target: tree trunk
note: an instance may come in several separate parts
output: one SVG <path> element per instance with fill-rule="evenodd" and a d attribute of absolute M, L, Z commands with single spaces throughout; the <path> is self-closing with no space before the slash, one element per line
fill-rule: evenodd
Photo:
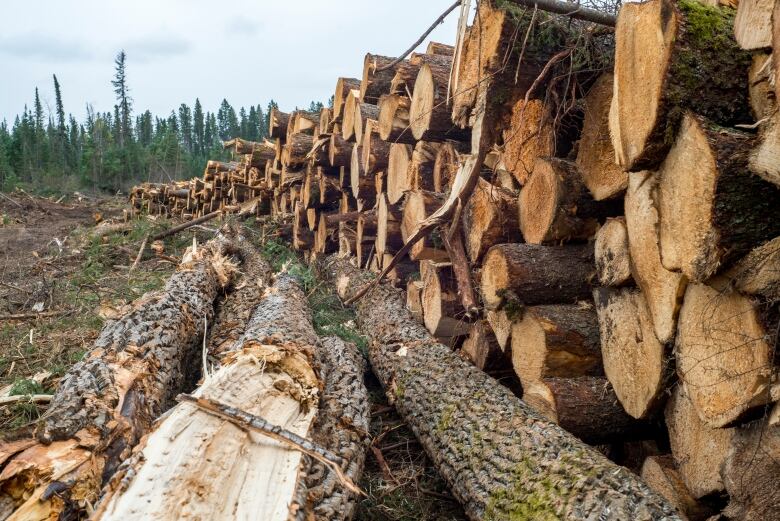
<path fill-rule="evenodd" d="M 360 80 L 356 78 L 347 78 L 342 77 L 338 78 L 334 94 L 333 107 L 333 121 L 341 121 L 343 117 L 343 110 L 347 95 L 353 90 L 360 90 Z"/>
<path fill-rule="evenodd" d="M 648 456 L 642 465 L 641 476 L 651 489 L 668 500 L 675 508 L 680 515 L 691 521 L 704 521 L 714 514 L 714 510 L 699 502 L 693 497 L 681 477 L 674 463 L 673 457 L 669 455 Z"/>
<path fill-rule="evenodd" d="M 330 136 L 330 140 L 328 149 L 330 165 L 337 168 L 345 167 L 349 167 L 351 163 L 352 144 L 344 139 L 339 133 L 332 133 Z"/>
<path fill-rule="evenodd" d="M 519 224 L 524 240 L 531 244 L 554 243 L 572 240 L 587 240 L 595 234 L 600 222 L 609 216 L 620 215 L 623 211 L 622 199 L 605 202 L 595 202 L 584 184 L 580 173 L 574 163 L 565 160 L 551 158 L 537 160 L 531 176 L 520 192 L 518 205 L 519 211 Z"/>
<path fill-rule="evenodd" d="M 392 143 L 414 144 L 416 140 L 413 135 L 409 126 L 410 120 L 409 112 L 411 101 L 409 97 L 398 95 L 384 95 L 379 102 L 379 134 L 382 139 Z"/>
<path fill-rule="evenodd" d="M 499 309 L 502 305 L 507 309 L 519 309 L 515 306 L 563 303 L 573 303 L 578 300 L 589 300 L 591 296 L 591 282 L 595 275 L 592 247 L 575 245 L 557 247 L 522 244 L 500 244 L 489 249 L 483 262 L 481 287 L 485 308 L 492 310 Z"/>
<path fill-rule="evenodd" d="M 652 321 L 647 304 L 641 292 L 634 289 L 614 289 L 602 288 L 594 291 L 594 297 L 600 330 L 601 348 L 605 373 L 611 383 L 620 402 L 628 414 L 636 418 L 648 418 L 654 414 L 665 398 L 667 387 L 674 373 L 669 363 L 670 353 L 666 346 L 659 342 L 654 333 Z"/>
<path fill-rule="evenodd" d="M 367 53 L 364 59 L 362 80 L 360 84 L 359 100 L 364 103 L 372 103 L 376 104 L 381 96 L 390 92 L 392 80 L 395 74 L 396 66 L 380 71 L 379 70 L 393 62 L 395 58 L 376 55 Z"/>
<path fill-rule="evenodd" d="M 94 344 L 94 349 L 66 373 L 51 401 L 41 426 L 40 443 L 30 440 L 20 449 L 17 441 L 0 444 L 0 451 L 8 455 L 0 480 L 5 515 L 13 514 L 10 519 L 56 519 L 61 515 L 78 517 L 88 506 L 96 504 L 102 484 L 109 480 L 123 461 L 130 457 L 134 446 L 151 429 L 153 420 L 170 406 L 176 394 L 184 385 L 198 357 L 206 321 L 212 323 L 216 294 L 232 279 L 233 267 L 221 253 L 231 244 L 212 241 L 186 253 L 182 262 L 161 291 L 148 294 L 134 302 L 131 309 L 121 318 L 107 322 Z"/>
<path fill-rule="evenodd" d="M 658 232 L 663 265 L 668 269 L 680 271 L 691 280 L 699 282 L 707 279 L 723 265 L 760 244 L 780 234 L 780 225 L 775 217 L 780 203 L 780 188 L 766 182 L 748 171 L 748 154 L 754 140 L 749 135 L 717 127 L 688 113 L 683 120 L 678 138 L 658 172 L 657 202 L 659 218 Z M 685 168 L 686 174 L 680 176 L 681 168 Z"/>
<path fill-rule="evenodd" d="M 750 54 L 740 49 L 732 37 L 734 10 L 707 6 L 693 0 L 653 0 L 648 2 L 631 4 L 620 11 L 616 28 L 615 87 L 610 115 L 610 130 L 618 164 L 626 170 L 635 171 L 656 167 L 664 158 L 677 131 L 684 111 L 689 110 L 725 126 L 751 122 L 744 78 L 750 64 Z"/>
<path fill-rule="evenodd" d="M 391 144 L 379 138 L 378 130 L 378 122 L 375 120 L 369 120 L 361 143 L 363 154 L 361 160 L 363 168 L 368 176 L 387 169 L 388 163 Z"/>
<path fill-rule="evenodd" d="M 313 143 L 312 136 L 300 133 L 294 133 L 283 147 L 281 161 L 282 165 L 288 167 L 295 167 L 303 165 L 306 161 L 307 154 L 311 151 Z"/>
<path fill-rule="evenodd" d="M 724 485 L 719 471 L 724 462 L 735 433 L 735 429 L 719 429 L 707 427 L 700 419 L 683 386 L 679 384 L 672 392 L 665 409 L 665 417 L 673 457 L 682 478 L 694 498 L 699 498 L 724 491 Z"/>
<path fill-rule="evenodd" d="M 739 2 L 734 23 L 734 37 L 741 48 L 747 50 L 756 50 L 772 47 L 772 12 L 774 5 L 774 0 L 745 0 Z"/>
<path fill-rule="evenodd" d="M 281 112 L 278 108 L 272 107 L 268 118 L 269 124 L 268 134 L 271 138 L 282 139 L 286 138 L 290 114 Z"/>
<path fill-rule="evenodd" d="M 774 348 L 772 339 L 777 327 L 777 313 L 764 313 L 752 300 L 735 292 L 722 292 L 702 284 L 690 284 L 681 310 L 675 347 L 678 375 L 685 384 L 690 399 L 702 421 L 713 428 L 727 426 L 761 414 L 764 405 L 771 401 L 769 388 L 772 381 Z"/>
<path fill-rule="evenodd" d="M 669 271 L 662 266 L 657 231 L 659 219 L 653 196 L 657 183 L 657 176 L 650 172 L 632 173 L 629 177 L 629 186 L 625 200 L 625 213 L 629 244 L 632 276 L 646 298 L 654 326 L 656 337 L 663 343 L 668 343 L 674 339 L 677 317 L 687 281 L 682 274 Z"/>
<path fill-rule="evenodd" d="M 601 357 L 599 337 L 599 325 L 593 308 L 569 304 L 567 305 L 549 305 L 524 308 L 512 326 L 512 362 L 515 372 L 525 388 L 545 378 L 558 377 L 568 378 L 580 376 L 602 376 L 604 372 Z"/>
<path fill-rule="evenodd" d="M 522 96 L 512 107 L 509 124 L 503 131 L 503 159 L 506 167 L 516 179 L 520 185 L 525 185 L 534 169 L 537 160 L 542 157 L 549 157 L 554 155 L 555 145 L 555 136 L 550 109 L 542 99 L 531 99 L 527 104 Z"/>
<path fill-rule="evenodd" d="M 440 208 L 444 201 L 444 196 L 433 192 L 423 191 L 409 191 L 406 197 L 401 224 L 402 239 L 407 242 L 412 233 L 421 222 Z M 415 243 L 409 251 L 409 256 L 414 260 L 432 260 L 438 262 L 448 261 L 449 257 L 439 237 L 432 234 Z"/>
<path fill-rule="evenodd" d="M 590 89 L 584 101 L 584 121 L 577 153 L 576 162 L 585 184 L 590 191 L 594 199 L 598 201 L 618 196 L 628 187 L 628 177 L 621 167 L 615 163 L 615 153 L 609 133 L 609 114 L 612 98 L 614 78 L 610 71 L 602 75 Z"/>
<path fill-rule="evenodd" d="M 549 378 L 523 385 L 523 401 L 540 414 L 583 441 L 590 444 L 601 444 L 633 437 L 651 437 L 652 431 L 648 425 L 637 421 L 626 414 L 616 397 L 607 379 L 602 377 L 582 376 L 573 378 Z"/>
<path fill-rule="evenodd" d="M 365 103 L 355 104 L 354 127 L 354 137 L 357 143 L 361 145 L 365 132 L 369 125 L 368 121 L 378 122 L 379 110 L 377 105 L 367 104 Z"/>
<path fill-rule="evenodd" d="M 393 143 L 390 148 L 387 171 L 387 190 L 388 201 L 392 204 L 396 204 L 403 198 L 404 192 L 412 189 L 407 175 L 413 152 L 413 146 L 400 143 Z"/>
<path fill-rule="evenodd" d="M 631 273 L 631 259 L 629 251 L 627 225 L 624 217 L 607 218 L 605 223 L 601 226 L 595 236 L 594 251 L 595 261 L 599 282 L 605 286 L 622 286 L 632 282 Z"/>
<path fill-rule="evenodd" d="M 496 381 L 461 358 L 447 347 L 435 342 L 424 328 L 416 324 L 404 307 L 400 292 L 386 285 L 379 285 L 357 303 L 358 322 L 371 343 L 370 358 L 374 371 L 401 415 L 405 419 L 471 519 L 558 518 L 571 520 L 604 518 L 627 519 L 679 519 L 666 502 L 650 490 L 626 469 L 618 467 L 553 424 L 541 418 Z M 335 270 L 350 281 L 350 289 L 354 291 L 361 281 L 350 265 L 336 260 Z M 582 479 L 583 471 L 588 473 L 588 480 Z"/>
<path fill-rule="evenodd" d="M 412 133 L 417 140 L 440 141 L 447 139 L 462 140 L 468 140 L 469 132 L 454 125 L 450 116 L 450 111 L 447 101 L 447 91 L 450 68 L 445 66 L 431 63 L 425 63 L 421 67 L 416 79 L 409 113 Z"/>
<path fill-rule="evenodd" d="M 509 242 L 518 242 L 522 240 L 518 222 L 518 204 L 517 195 L 508 190 L 496 186 L 480 178 L 471 197 L 467 200 L 463 213 L 463 224 L 466 248 L 471 261 L 477 263 L 488 249 L 495 244 Z"/>
<path fill-rule="evenodd" d="M 759 521 L 780 518 L 780 426 L 770 424 L 764 419 L 737 429 L 723 467 L 722 472 L 725 487 L 729 495 L 729 503 L 724 512 L 729 518 L 747 521 Z"/>

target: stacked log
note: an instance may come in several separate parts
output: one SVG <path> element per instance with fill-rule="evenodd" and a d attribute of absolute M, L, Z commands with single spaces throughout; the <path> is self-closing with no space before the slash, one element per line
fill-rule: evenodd
<path fill-rule="evenodd" d="M 681 514 L 695 520 L 721 510 L 748 519 L 780 518 L 780 499 L 768 491 L 759 501 L 737 474 L 750 475 L 763 491 L 778 489 L 778 475 L 771 472 L 776 438 L 755 436 L 756 424 L 771 428 L 765 411 L 778 408 L 778 362 L 773 350 L 778 323 L 780 226 L 772 211 L 780 206 L 776 67 L 780 35 L 777 8 L 770 24 L 771 1 L 741 1 L 739 9 L 687 0 L 653 0 L 623 6 L 613 35 L 575 17 L 567 21 L 508 2 L 482 1 L 473 25 L 467 28 L 454 48 L 431 44 L 426 53 L 399 60 L 367 53 L 361 80 L 339 78 L 332 111 L 319 114 L 317 134 L 307 133 L 304 114 L 274 112 L 264 167 L 253 167 L 262 155 L 253 148 L 234 163 L 209 162 L 204 178 L 184 184 L 138 186 L 131 199 L 139 211 L 196 217 L 206 209 L 227 208 L 256 188 L 270 215 L 292 213 L 293 245 L 311 260 L 336 251 L 360 267 L 387 274 L 403 290 L 409 315 L 426 327 L 412 338 L 376 333 L 374 367 L 413 423 L 425 415 L 427 406 L 402 394 L 419 375 L 390 355 L 390 348 L 414 360 L 425 374 L 446 380 L 464 369 L 447 357 L 452 349 L 481 370 L 514 374 L 514 387 L 534 413 L 590 443 L 608 444 L 613 458 L 628 465 L 626 443 L 641 440 L 662 448 L 632 464 Z M 445 476 L 450 472 L 436 428 L 420 423 L 422 442 Z M 474 477 L 451 483 L 476 518 L 485 507 L 466 490 Z M 374 311 L 358 303 L 367 328 L 382 322 L 380 301 Z M 748 472 L 746 452 L 761 451 L 765 468 Z M 434 355 L 411 345 L 425 337 L 426 347 L 438 340 Z M 252 168 L 264 172 L 261 182 L 254 179 Z M 236 154 L 249 146 L 235 140 Z"/>

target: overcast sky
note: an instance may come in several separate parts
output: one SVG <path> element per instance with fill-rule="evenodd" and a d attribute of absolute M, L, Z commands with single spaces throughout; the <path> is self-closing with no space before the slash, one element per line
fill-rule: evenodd
<path fill-rule="evenodd" d="M 224 97 L 235 107 L 266 103 L 273 97 L 283 110 L 306 106 L 312 100 L 327 102 L 339 76 L 361 77 L 363 55 L 368 52 L 394 56 L 408 48 L 453 0 L 136 0 L 120 2 L 113 0 L 0 0 L 0 20 L 4 21 L 0 39 L 0 118 L 12 124 L 14 116 L 22 112 L 25 104 L 32 108 L 35 86 L 39 88 L 44 106 L 54 109 L 53 72 L 61 84 L 65 110 L 83 121 L 87 102 L 100 112 L 113 109 L 114 96 L 111 84 L 114 56 L 122 47 L 128 54 L 127 74 L 136 113 L 148 109 L 157 115 L 166 115 L 184 101 L 191 106 L 197 96 L 206 110 L 215 111 Z M 456 39 L 457 9 L 428 38 L 450 44 Z"/>

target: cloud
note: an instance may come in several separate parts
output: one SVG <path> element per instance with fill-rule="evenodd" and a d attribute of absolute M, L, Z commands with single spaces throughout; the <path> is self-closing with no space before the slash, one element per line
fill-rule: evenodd
<path fill-rule="evenodd" d="M 129 59 L 140 62 L 148 62 L 171 57 L 185 55 L 191 50 L 192 46 L 190 42 L 175 36 L 152 36 L 147 38 L 128 41 L 121 46 L 127 53 Z"/>
<path fill-rule="evenodd" d="M 228 34 L 235 35 L 252 35 L 257 33 L 260 27 L 260 24 L 252 20 L 241 17 L 232 17 L 225 25 L 225 29 Z"/>
<path fill-rule="evenodd" d="M 90 61 L 95 57 L 95 53 L 88 47 L 80 42 L 65 40 L 49 35 L 29 33 L 0 38 L 0 52 L 15 57 L 44 62 L 75 62 Z"/>

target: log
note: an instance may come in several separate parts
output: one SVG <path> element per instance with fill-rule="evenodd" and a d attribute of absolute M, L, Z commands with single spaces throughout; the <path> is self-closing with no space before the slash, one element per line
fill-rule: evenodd
<path fill-rule="evenodd" d="M 375 244 L 376 254 L 395 253 L 404 245 L 401 229 L 402 212 L 396 207 L 389 204 L 385 194 L 379 194 L 377 202 L 377 238 Z"/>
<path fill-rule="evenodd" d="M 182 514 L 206 518 L 237 517 L 288 520 L 292 499 L 306 494 L 296 489 L 306 486 L 298 483 L 302 454 L 280 443 L 271 441 L 205 411 L 189 402 L 176 406 L 146 440 L 140 460 L 127 475 L 120 488 L 114 489 L 97 513 L 96 519 L 179 519 Z M 320 380 L 310 359 L 316 349 L 317 337 L 312 327 L 305 295 L 293 277 L 285 274 L 278 276 L 272 289 L 255 310 L 237 349 L 224 358 L 221 367 L 199 387 L 194 395 L 224 403 L 246 413 L 260 415 L 269 423 L 299 436 L 307 436 L 319 409 Z M 222 485 L 230 479 L 249 486 L 226 491 Z M 211 461 L 229 461 L 233 464 L 213 468 Z M 365 405 L 357 421 L 366 424 Z M 181 510 L 182 497 L 187 498 L 185 510 Z M 246 490 L 262 491 L 256 494 L 246 494 Z M 265 363 L 256 364 L 258 357 Z"/>
<path fill-rule="evenodd" d="M 461 142 L 449 140 L 442 143 L 437 152 L 433 168 L 433 190 L 437 192 L 445 192 L 449 190 L 452 181 L 462 163 L 462 156 L 468 152 L 468 148 Z"/>
<path fill-rule="evenodd" d="M 407 260 L 396 263 L 387 274 L 387 279 L 397 286 L 401 286 L 411 279 L 419 276 L 419 263 L 410 260 Z M 376 255 L 379 271 L 388 265 L 392 260 L 394 255 L 386 253 Z"/>
<path fill-rule="evenodd" d="M 350 183 L 352 194 L 355 199 L 374 199 L 376 195 L 374 175 L 366 173 L 362 165 L 361 158 L 363 154 L 363 147 L 354 142 L 351 158 L 350 177 Z"/>
<path fill-rule="evenodd" d="M 690 284 L 681 310 L 675 346 L 678 377 L 684 382 L 691 401 L 702 421 L 712 428 L 728 426 L 761 414 L 764 405 L 771 401 L 770 386 L 772 380 L 774 351 L 772 337 L 778 322 L 776 313 L 767 313 L 748 298 L 735 292 L 722 292 L 703 284 Z"/>
<path fill-rule="evenodd" d="M 604 372 L 601 357 L 601 346 L 599 340 L 599 324 L 594 309 L 589 307 L 567 304 L 557 305 L 535 306 L 524 308 L 512 324 L 511 339 L 512 365 L 524 388 L 540 381 L 545 378 L 557 377 L 568 378 L 580 376 L 602 376 Z"/>
<path fill-rule="evenodd" d="M 379 134 L 382 139 L 392 143 L 397 143 L 414 144 L 416 140 L 413 135 L 409 126 L 410 119 L 409 112 L 411 102 L 410 97 L 392 94 L 394 95 L 383 95 L 378 104 L 380 112 L 378 121 L 379 127 Z"/>
<path fill-rule="evenodd" d="M 333 121 L 340 121 L 343 116 L 343 109 L 346 98 L 350 91 L 360 89 L 360 79 L 340 77 L 338 78 L 334 94 L 333 107 Z"/>
<path fill-rule="evenodd" d="M 282 166 L 293 167 L 301 166 L 306 162 L 307 156 L 311 149 L 313 144 L 313 138 L 309 135 L 301 133 L 296 133 L 291 135 L 287 143 L 283 146 L 281 160 Z"/>
<path fill-rule="evenodd" d="M 740 49 L 732 38 L 734 10 L 707 6 L 695 1 L 652 0 L 648 2 L 631 4 L 620 11 L 616 28 L 615 73 L 615 88 L 610 115 L 610 131 L 618 165 L 626 170 L 635 171 L 656 167 L 666 155 L 686 109 L 726 127 L 751 121 L 744 76 L 750 64 L 750 54 Z"/>
<path fill-rule="evenodd" d="M 412 189 L 407 174 L 413 151 L 413 146 L 400 143 L 392 143 L 390 147 L 387 171 L 387 193 L 388 199 L 391 204 L 396 204 L 401 200 L 405 192 Z"/>
<path fill-rule="evenodd" d="M 434 191 L 433 173 L 433 169 L 437 153 L 440 147 L 439 143 L 427 141 L 418 141 L 413 150 L 406 174 L 408 186 L 412 189 Z"/>
<path fill-rule="evenodd" d="M 549 108 L 543 100 L 531 99 L 527 102 L 522 97 L 512 106 L 509 124 L 503 131 L 503 159 L 506 167 L 520 185 L 524 185 L 533 171 L 537 160 L 542 157 L 549 157 L 554 155 L 555 147 L 555 135 L 552 124 L 552 116 Z"/>
<path fill-rule="evenodd" d="M 753 521 L 776 519 L 780 517 L 780 451 L 780 425 L 770 425 L 767 420 L 763 419 L 737 429 L 722 469 L 724 485 L 729 495 L 729 503 L 724 512 L 729 518 Z"/>
<path fill-rule="evenodd" d="M 481 370 L 499 369 L 505 364 L 505 355 L 496 338 L 489 324 L 484 320 L 480 320 L 470 325 L 468 336 L 464 341 L 459 352 L 462 356 L 468 360 L 476 367 Z"/>
<path fill-rule="evenodd" d="M 429 55 L 436 55 L 447 56 L 452 57 L 454 53 L 454 47 L 450 45 L 432 41 L 430 41 L 427 46 L 425 53 Z"/>
<path fill-rule="evenodd" d="M 463 224 L 466 248 L 471 261 L 475 263 L 479 261 L 487 250 L 494 244 L 508 242 L 518 242 L 522 240 L 522 236 L 519 230 L 518 219 L 518 204 L 516 194 L 480 179 L 471 197 L 467 200 L 463 213 Z"/>
<path fill-rule="evenodd" d="M 57 519 L 59 515 L 77 517 L 87 514 L 86 509 L 97 502 L 102 484 L 109 480 L 142 437 L 151 429 L 153 420 L 169 407 L 174 397 L 187 380 L 187 373 L 200 352 L 205 320 L 212 323 L 215 299 L 222 288 L 230 282 L 235 267 L 222 255 L 230 240 L 219 239 L 187 251 L 181 263 L 161 291 L 149 293 L 134 302 L 126 313 L 104 325 L 91 351 L 65 374 L 42 420 L 38 436 L 40 443 L 30 440 L 21 451 L 13 442 L 0 443 L 0 451 L 7 454 L 0 480 L 5 515 L 15 519 Z"/>
<path fill-rule="evenodd" d="M 747 170 L 748 154 L 754 140 L 750 135 L 717 127 L 688 113 L 683 120 L 679 135 L 658 172 L 657 204 L 659 217 L 658 232 L 662 262 L 665 268 L 681 272 L 692 281 L 705 281 L 720 268 L 764 242 L 780 235 L 780 225 L 774 217 L 780 202 L 780 188 L 764 181 Z M 686 168 L 686 175 L 679 175 L 680 168 Z"/>
<path fill-rule="evenodd" d="M 330 129 L 332 125 L 333 115 L 333 108 L 323 107 L 320 112 L 319 123 L 318 121 L 317 127 L 318 131 L 313 135 L 318 136 L 329 133 Z"/>
<path fill-rule="evenodd" d="M 370 259 L 372 253 L 376 258 L 376 254 L 373 249 L 376 236 L 376 214 L 361 213 L 357 220 L 356 237 L 356 253 L 357 261 L 359 266 L 367 266 Z"/>
<path fill-rule="evenodd" d="M 390 92 L 391 84 L 393 78 L 395 74 L 395 67 L 382 69 L 396 60 L 393 58 L 367 53 L 364 58 L 362 80 L 360 84 L 359 96 L 359 100 L 364 103 L 372 103 L 376 104 L 381 96 Z"/>
<path fill-rule="evenodd" d="M 780 113 L 775 113 L 767 117 L 759 127 L 759 140 L 758 144 L 751 154 L 749 161 L 749 166 L 752 171 L 765 180 L 777 186 L 780 186 L 780 146 Z"/>
<path fill-rule="evenodd" d="M 276 107 L 272 107 L 268 117 L 269 123 L 268 135 L 272 138 L 281 139 L 286 138 L 290 115 L 282 112 Z"/>
<path fill-rule="evenodd" d="M 683 516 L 690 521 L 704 521 L 714 514 L 714 510 L 703 503 L 698 502 L 690 493 L 678 471 L 671 455 L 648 456 L 643 463 L 641 470 L 641 476 L 650 488 L 669 501 L 675 508 L 679 515 Z"/>
<path fill-rule="evenodd" d="M 595 276 L 592 246 L 572 245 L 558 247 L 511 243 L 498 245 L 489 249 L 483 261 L 481 287 L 484 305 L 489 311 L 509 306 L 563 303 L 573 303 L 578 300 L 588 300 L 591 296 L 591 282 Z"/>
<path fill-rule="evenodd" d="M 338 226 L 328 225 L 328 215 L 322 212 L 319 217 L 319 221 L 316 229 L 315 242 L 315 250 L 318 252 L 328 254 L 332 253 L 338 250 Z"/>
<path fill-rule="evenodd" d="M 665 416 L 673 458 L 682 478 L 693 497 L 698 499 L 708 495 L 718 493 L 725 489 L 719 471 L 726 457 L 735 433 L 735 429 L 719 429 L 707 427 L 700 419 L 683 386 L 676 386 L 672 392 L 665 409 Z"/>
<path fill-rule="evenodd" d="M 418 224 L 439 209 L 445 199 L 442 195 L 426 191 L 411 191 L 407 193 L 401 224 L 402 239 L 406 243 Z M 434 236 L 429 236 L 414 244 L 408 253 L 412 260 L 431 260 L 437 262 L 446 262 L 449 258 L 440 239 Z"/>
<path fill-rule="evenodd" d="M 512 325 L 512 321 L 509 317 L 507 312 L 503 310 L 486 310 L 485 314 L 487 322 L 488 322 L 496 338 L 497 343 L 504 352 L 510 344 Z"/>
<path fill-rule="evenodd" d="M 540 414 L 583 441 L 590 444 L 599 444 L 619 440 L 624 440 L 628 437 L 650 437 L 652 432 L 647 425 L 635 420 L 625 413 L 617 399 L 608 380 L 602 377 L 581 376 L 574 378 L 548 378 L 523 386 L 523 401 Z"/>
<path fill-rule="evenodd" d="M 533 172 L 520 193 L 518 205 L 519 213 L 519 225 L 525 242 L 532 244 L 555 243 L 574 240 L 586 240 L 594 235 L 599 225 L 607 217 L 623 214 L 623 205 L 620 199 L 602 202 L 595 202 L 584 184 L 575 163 L 566 160 L 550 158 L 537 160 L 533 168 Z"/>
<path fill-rule="evenodd" d="M 360 104 L 360 96 L 359 91 L 353 90 L 348 93 L 345 101 L 343 111 L 343 115 L 341 123 L 341 134 L 343 139 L 349 141 L 355 141 L 355 118 L 358 113 L 358 108 Z"/>
<path fill-rule="evenodd" d="M 603 73 L 590 89 L 584 100 L 584 121 L 576 158 L 576 164 L 582 175 L 583 181 L 592 194 L 594 200 L 598 201 L 618 196 L 626 190 L 628 183 L 628 177 L 621 167 L 615 163 L 615 153 L 609 133 L 609 113 L 612 100 L 614 78 L 613 73 Z"/>
<path fill-rule="evenodd" d="M 757 52 L 753 54 L 751 65 L 748 71 L 748 91 L 750 104 L 753 117 L 758 121 L 770 115 L 775 111 L 776 105 L 776 99 L 774 89 L 774 70 L 772 66 L 772 56 L 771 52 Z"/>
<path fill-rule="evenodd" d="M 755 50 L 772 47 L 772 12 L 774 5 L 774 0 L 747 0 L 739 2 L 734 21 L 734 37 L 741 48 L 747 50 Z"/>
<path fill-rule="evenodd" d="M 334 132 L 330 136 L 330 141 L 328 147 L 330 165 L 335 168 L 350 167 L 352 150 L 352 145 L 339 134 Z"/>
<path fill-rule="evenodd" d="M 653 195 L 657 185 L 657 176 L 650 172 L 640 172 L 629 175 L 629 185 L 625 200 L 625 213 L 628 236 L 632 277 L 644 295 L 650 310 L 656 336 L 661 343 L 668 343 L 673 339 L 676 327 L 677 317 L 687 282 L 682 274 L 669 271 L 662 264 L 657 232 L 659 218 Z"/>
<path fill-rule="evenodd" d="M 472 279 L 472 271 L 471 266 L 466 256 L 465 248 L 463 242 L 461 223 L 457 221 L 442 237 L 446 251 L 451 263 L 456 283 L 458 297 L 467 318 L 471 319 L 479 314 L 479 306 Z"/>
<path fill-rule="evenodd" d="M 411 130 L 414 137 L 419 140 L 434 141 L 441 141 L 445 139 L 451 139 L 465 141 L 469 140 L 469 133 L 453 124 L 450 115 L 450 110 L 446 102 L 450 67 L 432 63 L 424 63 L 421 67 L 416 79 L 409 112 Z"/>
<path fill-rule="evenodd" d="M 743 293 L 760 296 L 771 302 L 780 300 L 780 236 L 756 248 L 740 260 L 728 271 L 724 275 L 735 289 Z"/>
<path fill-rule="evenodd" d="M 368 121 L 377 121 L 379 116 L 379 110 L 377 105 L 363 103 L 355 104 L 354 127 L 354 137 L 357 143 L 362 145 L 362 140 L 368 126 Z"/>
<path fill-rule="evenodd" d="M 669 365 L 670 350 L 656 338 L 650 313 L 644 297 L 640 291 L 633 289 L 618 289 L 600 288 L 593 291 L 600 333 L 601 351 L 605 373 L 612 385 L 618 399 L 627 413 L 633 417 L 639 419 L 651 417 L 663 403 L 667 387 L 673 375 L 673 370 Z"/>
<path fill-rule="evenodd" d="M 410 313 L 413 318 L 419 322 L 422 322 L 423 318 L 422 293 L 423 289 L 423 283 L 419 280 L 408 280 L 406 288 L 406 310 Z"/>
<path fill-rule="evenodd" d="M 492 378 L 463 360 L 448 347 L 437 343 L 423 327 L 415 323 L 405 308 L 400 291 L 380 283 L 357 304 L 358 323 L 370 341 L 370 361 L 389 398 L 406 421 L 471 519 L 556 518 L 573 520 L 605 518 L 632 519 L 641 511 L 645 519 L 680 519 L 666 502 L 650 490 L 626 469 L 617 466 L 555 425 L 539 416 Z M 330 262 L 337 279 L 346 279 L 351 290 L 360 286 L 360 277 L 350 265 L 337 259 Z M 582 479 L 583 469 L 588 469 L 589 480 Z M 544 483 L 556 483 L 553 488 Z"/>
<path fill-rule="evenodd" d="M 463 310 L 458 301 L 452 265 L 448 263 L 436 263 L 429 261 L 424 261 L 421 265 L 421 270 L 423 288 L 421 296 L 424 324 L 433 336 L 441 338 L 449 338 L 466 335 L 469 329 L 469 323 L 464 319 Z"/>
<path fill-rule="evenodd" d="M 631 273 L 631 259 L 629 251 L 627 227 L 625 217 L 608 218 L 595 235 L 594 249 L 595 263 L 599 281 L 603 286 L 622 286 L 632 282 Z"/>
<path fill-rule="evenodd" d="M 375 120 L 369 120 L 366 126 L 363 138 L 361 142 L 363 154 L 361 159 L 362 167 L 369 176 L 385 170 L 388 165 L 390 149 L 391 144 L 379 138 L 378 127 L 378 122 Z"/>

